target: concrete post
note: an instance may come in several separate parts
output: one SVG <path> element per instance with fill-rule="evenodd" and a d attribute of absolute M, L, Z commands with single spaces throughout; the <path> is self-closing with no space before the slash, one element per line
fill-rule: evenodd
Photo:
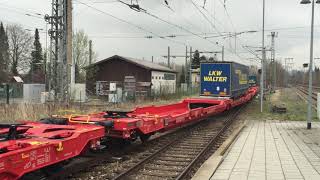
<path fill-rule="evenodd" d="M 317 96 L 317 109 L 318 119 L 320 119 L 320 93 L 318 93 Z"/>

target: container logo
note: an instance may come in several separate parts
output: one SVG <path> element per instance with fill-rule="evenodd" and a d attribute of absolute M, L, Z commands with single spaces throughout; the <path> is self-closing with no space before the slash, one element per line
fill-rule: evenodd
<path fill-rule="evenodd" d="M 227 82 L 228 78 L 229 77 L 222 77 L 223 72 L 221 71 L 209 71 L 208 75 L 203 77 L 203 81 L 206 82 Z"/>

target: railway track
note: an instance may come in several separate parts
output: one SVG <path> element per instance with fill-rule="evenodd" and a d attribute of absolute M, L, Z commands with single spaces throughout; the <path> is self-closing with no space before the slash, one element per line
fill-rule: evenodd
<path fill-rule="evenodd" d="M 298 87 L 297 89 L 305 95 L 308 95 L 308 89 L 305 87 Z M 319 91 L 319 89 L 315 89 L 315 87 L 312 93 L 312 98 L 313 100 L 317 100 L 317 94 Z"/>
<path fill-rule="evenodd" d="M 225 133 L 228 128 L 241 111 L 243 109 L 241 108 L 231 111 L 224 121 L 220 121 L 215 123 L 210 123 L 205 126 L 201 126 L 193 129 L 187 133 L 181 138 L 175 139 L 157 151 L 156 151 L 149 156 L 143 159 L 138 163 L 114 178 L 114 180 L 125 179 L 183 179 L 187 178 L 193 167 L 203 160 L 207 152 L 213 153 L 224 141 L 227 137 Z"/>
<path fill-rule="evenodd" d="M 128 144 L 124 144 L 120 145 L 118 143 L 110 145 L 111 146 L 107 151 L 97 154 L 93 154 L 86 157 L 80 157 L 76 159 L 71 163 L 64 167 L 65 170 L 61 173 L 51 175 L 43 179 L 49 179 L 53 180 L 60 179 L 89 179 L 82 176 L 89 177 L 94 177 L 94 179 L 112 179 L 116 176 L 118 176 L 121 172 L 125 171 L 138 163 L 140 159 L 150 156 L 153 152 L 157 151 L 171 142 L 173 138 L 177 138 L 180 137 L 191 128 L 191 123 L 190 125 L 165 133 L 155 137 L 144 143 L 136 142 L 133 143 L 128 146 Z M 101 175 L 92 174 L 92 168 L 101 168 L 97 171 L 106 171 L 108 172 Z M 202 122 L 197 124 L 203 124 Z"/>
<path fill-rule="evenodd" d="M 199 162 L 209 157 L 203 156 L 207 153 L 212 154 L 223 142 L 227 138 L 226 131 L 236 117 L 240 112 L 242 108 L 239 107 L 225 113 L 225 114 L 213 117 L 215 119 L 208 118 L 192 125 L 189 125 L 159 136 L 152 139 L 147 142 L 142 144 L 138 142 L 120 149 L 110 149 L 109 151 L 98 154 L 94 154 L 90 156 L 78 158 L 74 159 L 71 163 L 65 166 L 63 171 L 53 174 L 41 179 L 75 179 L 79 180 L 86 179 L 125 179 L 134 177 L 133 171 L 139 173 L 147 166 L 149 166 L 150 176 L 145 173 L 145 179 L 175 179 L 172 177 L 163 177 L 151 176 L 157 171 L 176 167 L 176 173 L 172 170 L 169 172 L 177 174 L 173 177 L 180 178 L 180 179 L 188 175 Z M 163 165 L 154 163 L 154 166 L 150 166 L 151 160 L 155 160 L 156 157 L 160 162 L 167 160 L 173 162 Z M 175 159 L 175 162 L 169 159 Z M 174 163 L 178 161 L 178 165 Z M 146 170 L 142 172 L 147 172 Z"/>
<path fill-rule="evenodd" d="M 21 179 L 25 180 L 29 180 L 38 179 L 44 180 L 48 179 L 50 180 L 75 179 L 82 179 L 77 176 L 82 173 L 86 173 L 86 171 L 98 166 L 105 166 L 109 164 L 117 164 L 117 168 L 107 166 L 111 173 L 102 179 L 111 179 L 121 173 L 120 171 L 130 168 L 132 165 L 137 163 L 136 159 L 140 159 L 148 156 L 154 151 L 156 151 L 167 144 L 172 138 L 176 136 L 178 137 L 190 129 L 191 123 L 190 125 L 179 128 L 160 135 L 156 136 L 145 143 L 136 142 L 128 146 L 128 143 L 124 143 L 118 142 L 111 144 L 108 150 L 95 153 L 88 152 L 86 156 L 77 157 L 70 162 L 65 165 L 60 165 L 39 171 L 29 174 L 28 174 Z M 121 167 L 122 161 L 125 161 L 124 165 Z M 51 173 L 50 171 L 56 172 L 58 171 L 60 173 Z"/>
<path fill-rule="evenodd" d="M 301 87 L 297 87 L 297 93 L 300 97 L 301 98 L 306 101 L 308 101 L 308 91 L 306 87 L 300 86 Z M 314 91 L 312 93 L 312 107 L 315 109 L 317 109 L 317 94 L 319 91 L 319 89 L 318 88 L 314 88 Z"/>

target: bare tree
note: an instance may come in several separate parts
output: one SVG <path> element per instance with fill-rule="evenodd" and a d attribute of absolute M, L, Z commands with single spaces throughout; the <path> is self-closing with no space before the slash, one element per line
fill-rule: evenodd
<path fill-rule="evenodd" d="M 84 67 L 88 66 L 89 64 L 89 39 L 88 37 L 83 30 L 78 30 L 80 31 L 75 32 L 73 36 L 73 58 L 75 65 L 75 74 L 76 82 L 84 82 L 85 80 L 85 71 Z M 93 56 L 92 57 L 94 62 L 96 58 L 96 56 L 95 52 L 92 51 Z"/>
<path fill-rule="evenodd" d="M 31 54 L 33 42 L 33 38 L 31 34 L 28 31 L 24 30 L 22 26 L 15 24 L 12 25 L 8 25 L 7 30 L 8 35 L 9 39 L 9 45 L 10 57 L 11 63 L 10 61 L 11 67 L 11 72 L 13 75 L 17 75 L 20 73 L 25 73 L 30 69 Z"/>

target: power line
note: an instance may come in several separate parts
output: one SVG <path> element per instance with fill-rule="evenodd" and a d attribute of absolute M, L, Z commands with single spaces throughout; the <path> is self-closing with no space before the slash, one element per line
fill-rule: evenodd
<path fill-rule="evenodd" d="M 222 35 L 218 35 L 218 33 L 214 32 L 215 33 L 209 32 L 205 32 L 201 33 L 196 33 L 197 35 L 204 36 L 204 38 L 209 38 L 208 36 L 215 38 L 221 37 L 230 36 L 230 32 L 221 32 Z M 137 33 L 122 33 L 128 35 L 126 36 L 122 35 L 106 36 L 93 35 L 91 36 L 99 38 L 97 37 L 115 38 L 119 37 L 120 38 L 124 38 L 128 37 L 135 38 L 147 38 L 147 36 L 129 36 L 132 34 L 137 34 Z M 279 30 L 277 31 L 286 30 L 299 29 L 310 28 L 307 26 L 301 26 L 297 27 L 286 27 L 270 29 L 264 30 L 267 31 L 272 31 Z M 195 36 L 192 34 L 186 34 L 182 33 L 182 34 L 177 33 L 173 33 L 169 35 L 159 35 L 162 37 L 172 37 L 170 38 L 177 37 L 182 37 Z M 287 38 L 295 38 L 292 36 L 284 36 Z M 253 31 L 260 32 L 261 32 L 261 30 L 255 30 Z M 317 28 L 320 28 L 320 26 L 319 24 Z M 155 38 L 154 36 L 153 38 Z M 303 38 L 302 36 L 301 38 Z"/>
<path fill-rule="evenodd" d="M 218 23 L 222 26 L 224 26 L 224 25 L 219 19 L 214 16 L 216 15 L 214 15 L 204 7 L 201 8 L 214 20 L 214 21 Z M 225 27 L 224 30 L 226 31 Z M 215 11 L 214 12 L 215 14 Z"/>
<path fill-rule="evenodd" d="M 91 4 L 106 4 L 117 3 L 118 1 L 117 0 L 105 1 L 94 1 L 90 0 L 90 1 L 86 3 Z M 79 2 L 74 2 L 77 3 Z"/>
<path fill-rule="evenodd" d="M 90 8 L 103 14 L 113 18 L 119 21 L 130 25 L 135 27 L 140 30 L 147 32 L 153 35 L 162 39 L 168 40 L 174 43 L 186 46 L 186 44 L 182 42 L 173 40 L 159 35 L 143 27 L 130 22 L 123 19 L 117 17 L 111 14 L 96 8 L 92 6 L 82 2 L 78 0 L 74 0 L 77 1 L 79 3 L 84 5 Z"/>
<path fill-rule="evenodd" d="M 224 8 L 224 10 L 232 26 L 234 31 L 236 31 L 236 29 L 232 20 L 230 16 L 226 7 L 225 3 L 224 3 L 220 0 L 219 1 L 222 5 Z"/>
<path fill-rule="evenodd" d="M 184 27 L 168 21 L 161 18 L 145 10 L 146 11 L 140 11 L 138 12 L 142 12 L 158 20 L 170 25 L 182 30 L 187 32 L 191 34 L 207 41 L 217 46 L 218 45 L 214 42 L 201 36 L 196 33 L 193 32 L 186 28 L 184 28 Z M 140 8 L 138 4 L 136 8 L 139 10 Z M 121 2 L 120 0 L 117 1 Z M 129 7 L 131 8 L 130 5 Z"/>
<path fill-rule="evenodd" d="M 11 10 L 22 12 L 26 12 L 30 14 L 32 14 L 36 16 L 40 16 L 42 17 L 45 15 L 34 10 L 32 10 L 20 8 L 9 6 L 4 3 L 0 3 L 0 6 L 1 4 L 2 8 L 5 8 Z"/>
<path fill-rule="evenodd" d="M 216 31 L 216 33 L 217 31 L 220 36 L 221 34 L 214 24 L 209 20 L 209 19 L 199 8 L 193 1 L 194 0 L 190 0 L 193 5 L 202 15 L 209 23 Z"/>
<path fill-rule="evenodd" d="M 190 0 L 193 5 L 202 15 L 209 23 L 217 32 L 219 35 L 223 36 L 225 36 L 221 34 L 217 28 L 209 19 L 199 8 L 193 1 L 194 0 Z M 230 49 L 228 48 L 226 48 L 228 52 L 229 51 L 231 54 L 235 54 L 239 59 L 245 60 L 247 59 L 245 59 L 235 52 L 231 50 L 231 49 L 233 48 L 229 47 L 232 48 Z"/>
<path fill-rule="evenodd" d="M 145 12 L 145 14 L 147 14 L 161 21 L 170 25 L 175 26 L 175 27 L 185 31 L 193 35 L 205 40 L 209 41 L 211 43 L 216 45 L 215 42 L 213 42 L 199 35 L 198 34 L 191 31 L 179 25 L 172 23 L 161 18 L 148 12 Z"/>
<path fill-rule="evenodd" d="M 1 9 L 5 9 L 11 12 L 27 16 L 35 18 L 42 19 L 43 21 L 43 17 L 39 17 L 41 16 L 37 14 L 36 15 L 29 13 L 27 13 L 20 11 L 19 10 L 5 7 L 2 7 L 0 6 Z M 28 12 L 27 10 L 26 12 Z"/>

